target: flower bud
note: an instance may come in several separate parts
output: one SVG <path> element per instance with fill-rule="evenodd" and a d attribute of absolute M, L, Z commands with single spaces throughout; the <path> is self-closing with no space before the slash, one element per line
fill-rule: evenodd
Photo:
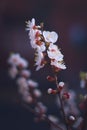
<path fill-rule="evenodd" d="M 48 90 L 48 94 L 51 94 L 53 90 L 54 89 L 49 88 Z"/>
<path fill-rule="evenodd" d="M 69 118 L 69 120 L 74 121 L 77 119 L 72 115 L 70 115 Z"/>
<path fill-rule="evenodd" d="M 69 93 L 65 92 L 64 94 L 63 92 L 62 98 L 65 99 L 69 99 L 70 97 Z"/>
<path fill-rule="evenodd" d="M 47 76 L 47 80 L 51 82 L 55 80 L 55 78 L 51 76 Z"/>
<path fill-rule="evenodd" d="M 64 82 L 59 82 L 59 85 L 57 87 L 59 92 L 63 89 L 64 85 Z"/>
<path fill-rule="evenodd" d="M 48 94 L 56 94 L 57 92 L 57 90 L 54 90 L 50 88 L 48 90 Z"/>
<path fill-rule="evenodd" d="M 68 117 L 68 121 L 69 125 L 73 125 L 75 123 L 76 119 L 77 118 L 73 115 L 71 115 Z"/>
<path fill-rule="evenodd" d="M 59 82 L 59 86 L 62 87 L 64 86 L 64 82 Z"/>

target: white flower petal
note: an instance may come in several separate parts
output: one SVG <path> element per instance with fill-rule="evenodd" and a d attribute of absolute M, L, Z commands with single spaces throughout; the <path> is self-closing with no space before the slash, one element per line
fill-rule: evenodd
<path fill-rule="evenodd" d="M 51 32 L 47 31 L 43 31 L 43 35 L 45 39 L 46 43 L 47 42 L 55 43 L 56 42 L 58 38 L 58 34 L 57 33 L 53 31 Z"/>
<path fill-rule="evenodd" d="M 54 59 L 58 61 L 62 61 L 63 59 L 63 55 L 62 54 L 56 45 L 52 44 L 51 43 L 47 51 L 48 56 L 50 59 Z"/>
<path fill-rule="evenodd" d="M 53 61 L 51 61 L 51 65 L 52 65 L 60 69 L 66 69 L 66 66 L 62 63 L 55 60 Z"/>

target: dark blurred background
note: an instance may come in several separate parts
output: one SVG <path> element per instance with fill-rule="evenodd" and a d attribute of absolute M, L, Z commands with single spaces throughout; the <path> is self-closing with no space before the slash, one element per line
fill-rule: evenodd
<path fill-rule="evenodd" d="M 33 66 L 34 61 L 33 60 L 33 51 L 30 46 L 29 43 L 28 33 L 25 30 L 26 26 L 25 21 L 30 20 L 33 18 L 37 19 L 36 20 L 36 24 L 39 24 L 40 22 L 44 22 L 45 30 L 51 31 L 55 31 L 59 34 L 59 38 L 57 43 L 61 50 L 64 55 L 64 60 L 67 67 L 67 69 L 66 70 L 61 72 L 59 78 L 59 79 L 64 81 L 68 83 L 70 88 L 75 89 L 79 92 L 79 72 L 82 71 L 87 71 L 87 1 L 85 0 L 1 0 L 0 3 L 0 103 L 0 130 L 15 130 L 13 129 L 20 130 L 30 129 L 33 130 L 37 127 L 39 129 L 45 129 L 45 125 L 48 125 L 46 124 L 36 125 L 34 126 L 32 125 L 33 121 L 33 117 L 31 113 L 30 113 L 24 108 L 17 104 L 16 100 L 17 98 L 17 87 L 15 81 L 11 80 L 9 76 L 8 75 L 8 67 L 7 60 L 11 52 L 17 52 L 19 53 L 28 60 L 30 64 L 30 68 L 32 71 L 32 77 L 40 83 L 42 91 L 45 92 L 49 86 L 48 87 L 48 83 L 45 76 L 49 74 L 49 70 L 44 70 L 46 71 L 40 70 L 39 72 L 35 72 Z M 47 126 L 46 129 L 48 129 Z M 53 106 L 52 109 L 53 111 Z"/>

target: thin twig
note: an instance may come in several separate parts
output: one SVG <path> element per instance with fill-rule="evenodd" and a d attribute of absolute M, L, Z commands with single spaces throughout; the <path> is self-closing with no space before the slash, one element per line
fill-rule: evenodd
<path fill-rule="evenodd" d="M 66 119 L 66 115 L 64 109 L 63 103 L 60 93 L 58 93 L 58 95 L 61 107 L 62 112 L 64 119 L 66 127 L 67 130 L 69 130 L 69 127 Z M 58 82 L 57 75 L 55 73 L 55 79 L 56 85 L 58 88 Z"/>

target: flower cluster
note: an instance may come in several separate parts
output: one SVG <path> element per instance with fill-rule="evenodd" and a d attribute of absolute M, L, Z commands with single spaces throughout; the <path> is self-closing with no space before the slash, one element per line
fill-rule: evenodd
<path fill-rule="evenodd" d="M 20 100 L 24 106 L 30 110 L 30 111 L 36 115 L 37 116 L 33 119 L 37 122 L 41 120 L 44 120 L 46 118 L 46 120 L 50 123 L 55 126 L 55 125 L 54 121 L 52 124 L 52 121 L 49 117 L 49 116 L 50 115 L 46 116 L 47 108 L 43 103 L 39 100 L 42 95 L 41 91 L 38 88 L 38 83 L 30 78 L 31 74 L 31 72 L 28 68 L 28 64 L 29 65 L 27 61 L 28 60 L 26 60 L 22 57 L 21 57 L 19 53 L 12 53 L 8 59 L 8 64 L 10 65 L 9 70 L 9 74 L 12 79 L 16 79 L 16 82 L 18 86 L 18 91 L 20 99 Z M 51 116 L 53 117 L 52 114 Z"/>
<path fill-rule="evenodd" d="M 62 112 L 62 115 L 64 119 L 65 125 L 67 130 L 72 129 L 70 128 L 74 126 L 72 125 L 76 123 L 76 117 L 74 116 L 79 114 L 78 109 L 76 107 L 75 100 L 75 96 L 73 92 L 74 91 L 68 91 L 65 86 L 64 82 L 58 82 L 57 73 L 58 75 L 59 70 L 66 69 L 66 67 L 63 60 L 64 57 L 57 45 L 54 43 L 56 43 L 58 39 L 58 35 L 55 31 L 51 31 L 53 32 L 43 30 L 43 24 L 37 25 L 35 23 L 35 19 L 33 18 L 32 20 L 27 22 L 27 30 L 29 31 L 28 35 L 29 35 L 31 47 L 35 50 L 35 56 L 36 54 L 35 60 L 36 70 L 38 70 L 42 68 L 47 64 L 47 65 L 51 66 L 53 74 L 55 75 L 51 76 L 47 76 L 47 80 L 51 82 L 55 82 L 56 86 L 56 89 L 49 88 L 48 90 L 48 94 L 58 95 L 57 96 L 58 104 Z M 79 123 L 76 124 L 78 124 L 77 126 L 79 126 Z M 76 126 L 74 127 L 78 128 Z"/>
<path fill-rule="evenodd" d="M 33 80 L 30 78 L 31 74 L 30 70 L 26 69 L 28 68 L 28 63 L 25 59 L 20 56 L 20 54 L 16 54 L 14 53 L 12 54 L 11 54 L 8 60 L 8 62 L 10 65 L 9 71 L 9 75 L 13 78 L 16 78 L 16 80 L 18 87 L 18 91 L 23 101 L 27 103 L 34 103 L 37 99 L 38 98 L 42 95 L 41 92 L 37 87 L 38 87 L 38 83 Z"/>
<path fill-rule="evenodd" d="M 64 56 L 61 52 L 59 48 L 55 43 L 56 43 L 58 39 L 58 35 L 55 31 L 51 31 L 53 32 L 43 30 L 43 24 L 37 25 L 36 26 L 35 21 L 34 17 L 31 21 L 27 21 L 27 26 L 26 30 L 30 31 L 28 33 L 30 41 L 31 46 L 35 51 L 35 63 L 36 69 L 37 71 L 44 67 L 45 67 L 45 65 L 51 66 L 52 74 L 54 75 L 50 76 L 50 75 L 47 76 L 47 80 L 50 82 L 54 82 L 56 86 L 56 88 L 48 88 L 48 94 L 51 95 L 51 94 L 56 96 L 56 103 L 59 108 L 60 112 L 59 118 L 57 118 L 51 114 L 46 116 L 47 108 L 39 99 L 42 95 L 41 91 L 38 88 L 38 83 L 30 78 L 31 74 L 30 70 L 28 70 L 28 62 L 17 53 L 18 54 L 11 54 L 8 60 L 9 65 L 10 63 L 9 75 L 14 79 L 16 79 L 16 82 L 18 86 L 18 90 L 20 97 L 21 101 L 25 106 L 27 108 L 33 113 L 36 115 L 35 120 L 36 121 L 44 120 L 50 123 L 51 127 L 51 130 L 53 130 L 56 128 L 58 128 L 58 130 L 72 130 L 76 129 L 81 130 L 86 130 L 87 125 L 86 124 L 85 120 L 87 119 L 87 95 L 85 95 L 82 104 L 80 104 L 80 108 L 84 111 L 83 117 L 79 117 L 79 112 L 77 106 L 75 102 L 76 98 L 76 95 L 74 91 L 70 90 L 68 90 L 67 85 L 63 82 L 59 82 L 58 79 L 57 75 L 59 71 L 59 70 L 66 69 L 66 67 L 63 60 Z M 87 82 L 87 73 L 81 72 L 80 75 L 81 80 L 80 84 L 81 88 L 86 88 Z M 61 116 L 63 118 L 60 118 L 60 114 Z"/>
<path fill-rule="evenodd" d="M 54 31 L 51 32 L 43 30 L 43 28 L 42 24 L 40 25 L 36 25 L 35 23 L 35 19 L 33 18 L 32 20 L 27 22 L 27 29 L 29 32 L 30 43 L 33 49 L 35 49 L 36 53 L 35 62 L 36 67 L 37 65 L 36 70 L 40 70 L 39 69 L 44 67 L 46 65 L 44 64 L 50 63 L 50 64 L 56 72 L 57 71 L 58 71 L 62 69 L 66 69 L 66 66 L 64 65 L 63 58 L 64 57 L 57 45 L 53 44 L 57 41 L 58 37 L 58 34 Z"/>
<path fill-rule="evenodd" d="M 15 53 L 11 54 L 8 60 L 8 62 L 11 66 L 9 70 L 9 73 L 13 79 L 14 78 L 16 77 L 18 73 L 18 69 L 22 69 L 24 71 L 20 73 L 25 73 L 24 70 L 24 69 L 28 67 L 28 63 L 25 59 L 20 56 L 20 54 L 16 53 L 18 54 L 13 54 Z M 27 70 L 26 73 L 29 77 L 30 73 L 29 70 L 28 72 Z"/>

